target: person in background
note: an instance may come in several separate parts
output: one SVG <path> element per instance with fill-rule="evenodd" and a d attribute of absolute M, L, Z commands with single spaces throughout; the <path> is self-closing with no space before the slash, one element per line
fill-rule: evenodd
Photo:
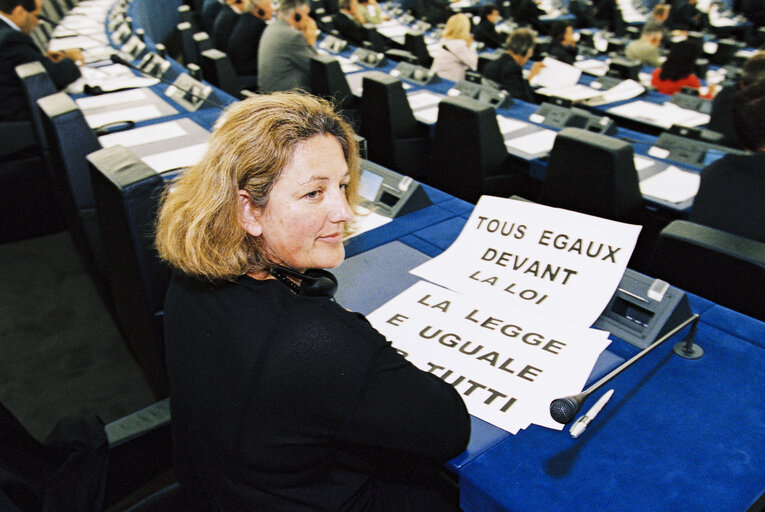
<path fill-rule="evenodd" d="M 211 36 L 211 42 L 213 47 L 225 53 L 229 54 L 229 40 L 239 20 L 239 18 L 245 8 L 245 0 L 226 0 L 226 6 L 222 8 L 216 17 Z"/>
<path fill-rule="evenodd" d="M 464 79 L 466 70 L 476 70 L 478 61 L 477 50 L 472 46 L 473 38 L 470 32 L 470 21 L 466 14 L 455 14 L 449 18 L 442 35 L 441 43 L 435 54 L 431 70 L 436 73 L 439 77 L 457 82 Z"/>
<path fill-rule="evenodd" d="M 416 17 L 424 20 L 433 25 L 444 23 L 454 14 L 450 7 L 450 0 L 416 0 L 414 12 Z"/>
<path fill-rule="evenodd" d="M 359 1 L 359 7 L 366 24 L 370 24 L 377 25 L 389 19 L 389 16 L 384 15 L 379 5 L 376 0 L 366 0 L 364 1 Z"/>
<path fill-rule="evenodd" d="M 316 53 L 314 47 L 317 37 L 316 23 L 310 16 L 310 8 L 308 0 L 282 0 L 276 20 L 267 26 L 261 38 L 258 54 L 258 87 L 265 91 L 284 91 L 296 88 L 306 90 L 310 88 L 310 57 Z"/>
<path fill-rule="evenodd" d="M 698 9 L 697 4 L 697 0 L 680 0 L 671 11 L 671 17 L 669 21 L 670 25 L 673 30 L 690 31 L 702 31 L 708 24 L 707 16 Z"/>
<path fill-rule="evenodd" d="M 670 14 L 670 6 L 666 4 L 661 3 L 654 6 L 651 17 L 647 22 L 647 24 L 653 21 L 659 24 L 664 25 L 668 19 Z"/>
<path fill-rule="evenodd" d="M 765 190 L 765 79 L 760 79 L 735 94 L 733 105 L 733 123 L 740 142 L 751 153 L 743 155 L 728 154 L 708 166 L 702 171 L 699 189 L 694 201 L 690 217 L 691 221 L 765 243 L 765 202 L 762 195 Z"/>
<path fill-rule="evenodd" d="M 365 20 L 363 15 L 359 6 L 358 0 L 338 0 L 339 12 L 333 16 L 334 27 L 340 34 L 342 38 L 357 46 L 361 46 L 363 42 L 368 40 L 367 30 L 364 26 Z"/>
<path fill-rule="evenodd" d="M 597 26 L 597 23 L 595 11 L 595 6 L 591 0 L 570 0 L 569 5 L 569 12 L 576 17 L 576 24 L 577 28 L 588 28 Z"/>
<path fill-rule="evenodd" d="M 458 512 L 458 486 L 447 482 L 442 464 L 464 451 L 469 441 L 471 420 L 459 392 L 450 384 L 408 362 L 362 315 L 345 309 L 331 298 L 337 281 L 324 269 L 337 267 L 344 259 L 344 242 L 358 199 L 360 161 L 353 131 L 326 100 L 295 92 L 257 95 L 231 107 L 213 134 L 206 155 L 167 188 L 158 215 L 156 245 L 160 256 L 175 269 L 168 288 L 164 320 L 175 467 L 182 491 L 193 511 L 297 511 Z"/>
<path fill-rule="evenodd" d="M 701 52 L 701 44 L 695 41 L 686 40 L 673 45 L 664 63 L 653 71 L 651 84 L 658 92 L 669 95 L 677 93 L 684 87 L 690 87 L 696 89 L 702 87 L 699 79 L 694 73 L 696 61 Z"/>
<path fill-rule="evenodd" d="M 273 17 L 273 10 L 270 0 L 244 0 L 244 10 L 231 34 L 228 44 L 230 52 L 229 57 L 237 73 L 242 80 L 245 87 L 257 86 L 256 78 L 258 67 L 258 50 L 261 38 L 269 20 Z"/>
<path fill-rule="evenodd" d="M 537 31 L 542 27 L 539 21 L 539 17 L 544 15 L 545 11 L 538 6 L 536 0 L 516 0 L 512 3 L 518 3 L 518 7 L 515 11 L 514 18 L 518 25 L 531 27 Z"/>
<path fill-rule="evenodd" d="M 487 64 L 483 71 L 483 76 L 500 84 L 502 88 L 510 92 L 512 97 L 527 102 L 534 103 L 534 92 L 528 82 L 542 70 L 545 64 L 535 61 L 525 79 L 523 75 L 523 68 L 532 57 L 534 49 L 536 34 L 533 30 L 526 28 L 518 28 L 509 36 L 505 45 L 505 51 L 501 57 Z"/>
<path fill-rule="evenodd" d="M 48 52 L 43 54 L 30 36 L 39 23 L 38 15 L 42 13 L 42 0 L 0 0 L 0 74 L 0 121 L 17 121 L 30 119 L 32 114 L 28 111 L 26 96 L 15 70 L 15 66 L 36 61 L 41 63 L 57 88 L 62 89 L 79 78 L 81 74 L 76 62 L 82 61 L 82 51 L 74 49 Z"/>
<path fill-rule="evenodd" d="M 496 5 L 492 4 L 488 4 L 481 7 L 479 11 L 480 21 L 473 30 L 473 34 L 476 41 L 484 44 L 487 48 L 494 49 L 502 47 L 506 38 L 500 35 L 496 30 L 495 25 L 500 21 L 500 14 Z"/>
<path fill-rule="evenodd" d="M 573 24 L 569 21 L 557 21 L 552 26 L 550 36 L 551 34 L 552 41 L 547 51 L 548 55 L 562 62 L 573 65 L 576 59 L 578 52 L 574 35 Z"/>
<path fill-rule="evenodd" d="M 665 31 L 664 26 L 655 21 L 650 21 L 644 25 L 640 38 L 630 42 L 625 49 L 625 54 L 627 58 L 640 61 L 643 65 L 655 67 L 661 66 L 661 58 L 660 47 Z"/>
<path fill-rule="evenodd" d="M 739 148 L 743 147 L 734 127 L 733 118 L 733 108 L 734 98 L 737 93 L 765 77 L 765 51 L 761 51 L 748 59 L 743 67 L 739 80 L 722 88 L 713 99 L 709 129 L 723 134 L 723 144 L 733 147 Z"/>

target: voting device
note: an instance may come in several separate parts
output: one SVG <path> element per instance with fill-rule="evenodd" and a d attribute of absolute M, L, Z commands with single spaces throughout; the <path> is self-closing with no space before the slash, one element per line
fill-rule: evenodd
<path fill-rule="evenodd" d="M 729 153 L 740 155 L 746 152 L 718 144 L 723 135 L 710 130 L 673 125 L 669 130 L 660 134 L 654 145 L 669 152 L 667 158 L 682 163 L 700 167 L 704 167 L 710 164 Z"/>
<path fill-rule="evenodd" d="M 468 71 L 466 74 L 466 79 L 459 82 L 451 89 L 447 93 L 452 96 L 464 96 L 478 101 L 481 103 L 486 104 L 495 108 L 508 107 L 514 103 L 510 94 L 496 86 L 491 82 L 485 79 L 482 79 L 480 75 L 476 77 L 474 73 Z"/>
<path fill-rule="evenodd" d="M 646 348 L 658 338 L 667 333 L 692 315 L 688 299 L 685 293 L 663 281 L 649 277 L 627 268 L 616 291 L 601 315 L 596 321 L 594 327 L 609 331 L 615 336 L 639 348 Z"/>
<path fill-rule="evenodd" d="M 539 123 L 549 126 L 560 129 L 571 127 L 584 129 L 596 133 L 607 135 L 612 135 L 616 134 L 616 124 L 610 117 L 597 115 L 589 111 L 580 108 L 567 106 L 559 104 L 544 102 L 534 114 L 544 119 Z"/>
<path fill-rule="evenodd" d="M 431 205 L 432 202 L 421 185 L 409 177 L 405 176 L 367 160 L 362 160 L 361 167 L 361 174 L 359 186 L 360 205 L 386 217 L 395 218 Z"/>
<path fill-rule="evenodd" d="M 176 78 L 171 86 L 167 88 L 164 94 L 182 106 L 189 111 L 197 111 L 207 100 L 212 92 L 212 87 L 207 85 L 185 73 L 183 73 Z"/>
<path fill-rule="evenodd" d="M 399 62 L 394 69 L 390 72 L 391 76 L 413 82 L 419 85 L 426 85 L 432 82 L 435 78 L 436 74 L 427 68 L 407 62 Z"/>

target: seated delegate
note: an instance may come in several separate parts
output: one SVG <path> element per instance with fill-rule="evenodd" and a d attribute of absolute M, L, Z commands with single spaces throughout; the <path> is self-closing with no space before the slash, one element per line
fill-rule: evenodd
<path fill-rule="evenodd" d="M 449 18 L 444 29 L 440 45 L 434 56 L 431 68 L 439 77 L 457 82 L 463 80 L 467 70 L 476 70 L 478 61 L 477 50 L 472 46 L 473 37 L 470 31 L 470 21 L 466 14 L 455 14 Z"/>
<path fill-rule="evenodd" d="M 697 58 L 701 52 L 701 45 L 694 41 L 686 40 L 673 45 L 664 63 L 652 72 L 651 84 L 660 93 L 671 95 L 681 91 L 683 87 L 698 89 L 702 86 L 699 78 L 694 74 Z"/>
<path fill-rule="evenodd" d="M 346 310 L 331 299 L 335 284 L 330 274 L 320 269 L 337 267 L 344 259 L 343 239 L 358 199 L 359 156 L 352 129 L 325 100 L 291 92 L 257 96 L 233 105 L 212 137 L 206 155 L 169 187 L 159 212 L 156 242 L 160 256 L 175 269 L 165 303 L 165 334 L 173 426 L 174 458 L 181 487 L 192 510 L 239 511 L 458 511 L 457 488 L 443 484 L 441 465 L 466 449 L 470 433 L 470 419 L 460 395 L 451 385 L 409 363 L 362 315 Z"/>
<path fill-rule="evenodd" d="M 558 21 L 553 24 L 550 34 L 552 41 L 547 51 L 548 55 L 562 62 L 573 65 L 576 59 L 578 52 L 574 35 L 573 24 L 568 21 Z"/>
<path fill-rule="evenodd" d="M 508 37 L 505 47 L 505 52 L 497 59 L 487 64 L 483 70 L 483 75 L 487 78 L 496 82 L 504 89 L 508 91 L 513 98 L 534 103 L 534 92 L 528 81 L 538 74 L 545 65 L 540 62 L 534 62 L 526 78 L 523 75 L 523 67 L 530 59 L 533 54 L 536 34 L 533 30 L 526 28 L 521 28 L 516 30 Z"/>
<path fill-rule="evenodd" d="M 765 79 L 761 79 L 755 83 L 736 93 L 733 103 L 733 124 L 742 145 L 752 153 L 742 155 L 728 154 L 708 166 L 702 171 L 699 189 L 694 201 L 689 220 L 765 243 L 765 202 L 762 195 L 765 190 Z"/>
<path fill-rule="evenodd" d="M 83 58 L 80 50 L 68 50 L 42 53 L 30 36 L 39 23 L 38 15 L 42 13 L 42 0 L 3 0 L 0 5 L 0 121 L 16 121 L 29 119 L 31 115 L 28 109 L 25 93 L 15 71 L 15 66 L 36 61 L 41 63 L 57 88 L 62 89 L 80 77 L 80 71 L 75 62 Z"/>

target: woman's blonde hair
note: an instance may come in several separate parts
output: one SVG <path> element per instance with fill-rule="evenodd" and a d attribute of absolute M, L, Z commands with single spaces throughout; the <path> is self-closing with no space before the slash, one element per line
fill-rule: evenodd
<path fill-rule="evenodd" d="M 464 14 L 453 14 L 447 21 L 442 36 L 445 39 L 462 39 L 468 41 L 470 34 L 470 26 L 471 26 L 469 18 Z"/>
<path fill-rule="evenodd" d="M 212 135 L 207 152 L 199 163 L 189 169 L 166 189 L 161 201 L 157 223 L 156 246 L 160 257 L 184 273 L 213 280 L 232 280 L 246 273 L 267 268 L 270 264 L 265 260 L 262 239 L 248 234 L 240 224 L 239 189 L 247 190 L 255 207 L 263 209 L 267 204 L 270 190 L 290 161 L 298 144 L 317 135 L 333 135 L 340 143 L 350 174 L 350 182 L 346 192 L 351 208 L 358 202 L 359 161 L 358 149 L 351 126 L 337 114 L 329 102 L 304 93 L 290 92 L 261 95 L 237 103 L 224 113 L 224 121 Z"/>

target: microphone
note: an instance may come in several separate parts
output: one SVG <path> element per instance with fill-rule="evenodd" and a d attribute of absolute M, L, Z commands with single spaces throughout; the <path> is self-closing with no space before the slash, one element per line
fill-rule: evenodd
<path fill-rule="evenodd" d="M 552 418 L 557 422 L 565 425 L 573 420 L 583 404 L 590 395 L 668 339 L 670 338 L 689 324 L 694 323 L 683 344 L 688 348 L 692 343 L 692 341 L 700 315 L 694 314 L 661 337 L 644 349 L 602 378 L 587 389 L 578 394 L 553 400 L 550 405 L 550 413 Z M 676 349 L 675 352 L 682 356 Z"/>
<path fill-rule="evenodd" d="M 120 64 L 137 71 L 142 74 L 159 80 L 161 82 L 167 85 L 172 86 L 179 90 L 188 96 L 194 97 L 211 106 L 224 111 L 227 107 L 206 97 L 200 95 L 193 90 L 185 89 L 161 77 L 145 71 L 129 62 L 117 54 L 112 54 L 110 57 L 111 62 L 115 64 Z"/>

